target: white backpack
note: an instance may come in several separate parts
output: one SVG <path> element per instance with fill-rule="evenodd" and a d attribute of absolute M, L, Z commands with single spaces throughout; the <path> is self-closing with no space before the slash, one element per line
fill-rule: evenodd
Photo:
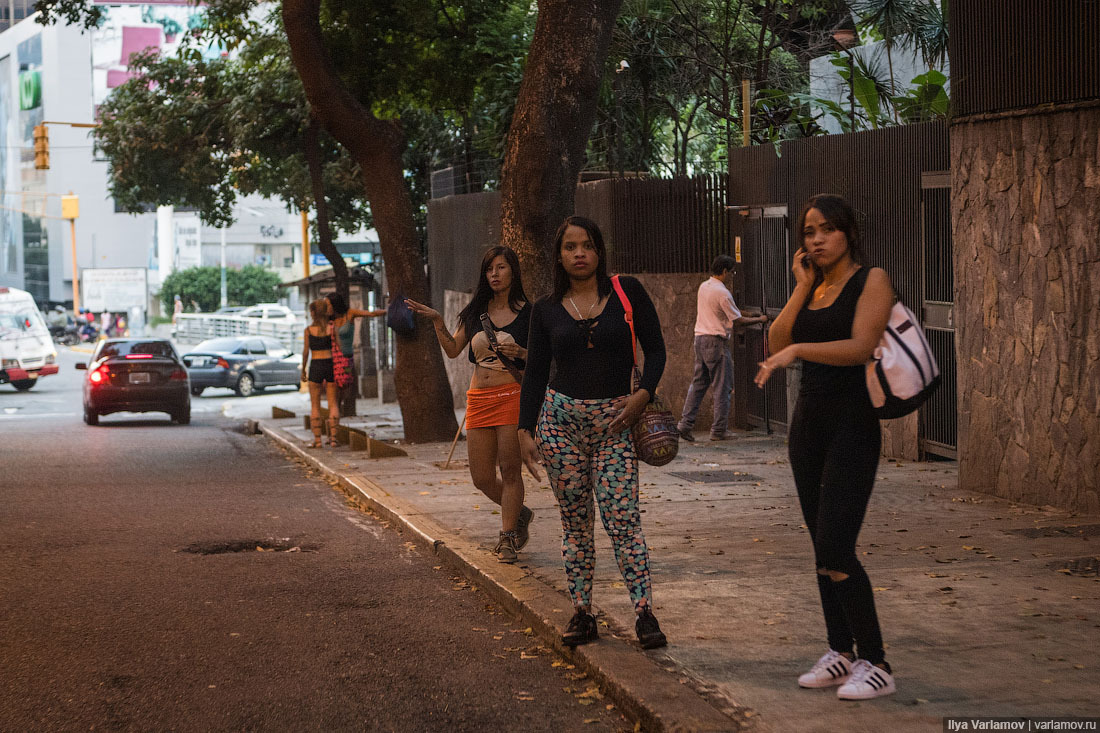
<path fill-rule="evenodd" d="M 939 369 L 917 317 L 899 300 L 893 306 L 885 332 L 871 359 L 866 365 L 866 378 L 869 395 L 877 416 L 881 419 L 891 419 L 906 415 L 917 409 L 939 385 L 940 379 Z"/>

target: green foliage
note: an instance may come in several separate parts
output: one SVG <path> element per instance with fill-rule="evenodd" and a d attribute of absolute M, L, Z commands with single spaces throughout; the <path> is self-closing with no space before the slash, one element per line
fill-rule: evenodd
<path fill-rule="evenodd" d="M 179 295 L 185 306 L 185 310 L 190 310 L 192 301 L 197 303 L 202 311 L 209 312 L 217 309 L 220 304 L 220 292 L 221 272 L 219 267 L 196 267 L 173 272 L 163 281 L 160 293 L 165 312 L 173 312 L 175 295 Z M 246 306 L 276 301 L 279 295 L 279 277 L 274 273 L 257 266 L 249 265 L 238 269 L 227 269 L 226 276 L 228 304 Z"/>

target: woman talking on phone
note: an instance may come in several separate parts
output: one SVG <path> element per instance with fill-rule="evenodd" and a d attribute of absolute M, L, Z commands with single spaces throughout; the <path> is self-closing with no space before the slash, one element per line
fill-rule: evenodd
<path fill-rule="evenodd" d="M 803 245 L 795 253 L 792 268 L 796 283 L 795 291 L 769 329 L 770 355 L 761 364 L 754 383 L 762 388 L 773 373 L 799 359 L 803 361 L 801 386 L 789 431 L 789 456 L 802 512 L 813 543 L 818 587 L 824 614 L 829 649 L 797 682 L 806 689 L 838 686 L 839 699 L 863 700 L 893 693 L 896 687 L 884 651 L 871 583 L 856 554 L 856 544 L 874 484 L 881 446 L 880 428 L 867 391 L 864 366 L 883 335 L 895 297 L 887 272 L 864 266 L 856 218 L 850 205 L 838 195 L 820 194 L 810 198 L 800 217 L 797 231 Z"/>
<path fill-rule="evenodd" d="M 440 345 L 449 358 L 456 358 L 469 343 L 469 360 L 475 364 L 467 399 L 466 424 L 470 473 L 475 486 L 501 508 L 502 527 L 495 552 L 500 562 L 514 563 L 519 551 L 527 544 L 533 512 L 523 504 L 524 492 L 517 429 L 520 401 L 520 380 L 525 358 L 531 308 L 524 292 L 518 258 L 511 248 L 496 245 L 486 252 L 481 263 L 479 278 L 472 300 L 458 315 L 458 325 L 453 334 L 448 331 L 442 315 L 430 307 L 407 299 L 409 309 L 432 320 Z"/>

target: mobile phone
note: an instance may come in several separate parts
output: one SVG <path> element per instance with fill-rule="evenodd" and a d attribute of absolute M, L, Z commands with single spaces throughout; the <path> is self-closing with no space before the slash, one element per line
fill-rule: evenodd
<path fill-rule="evenodd" d="M 807 255 L 802 258 L 801 263 L 804 268 L 809 269 L 812 265 L 811 261 L 809 257 L 808 253 L 805 254 Z"/>

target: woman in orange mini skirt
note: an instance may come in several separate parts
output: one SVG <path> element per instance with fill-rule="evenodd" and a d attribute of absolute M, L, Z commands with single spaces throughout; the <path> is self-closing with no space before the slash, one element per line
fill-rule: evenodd
<path fill-rule="evenodd" d="M 471 302 L 460 312 L 456 329 L 450 334 L 441 314 L 428 306 L 410 300 L 405 301 L 414 312 L 431 319 L 441 346 L 449 358 L 456 358 L 469 344 L 469 358 L 475 365 L 467 398 L 466 424 L 470 472 L 475 486 L 501 508 L 502 528 L 494 551 L 500 562 L 515 562 L 518 551 L 527 544 L 533 512 L 523 504 L 524 492 L 517 428 L 519 415 L 520 378 L 527 354 L 526 347 L 531 308 L 524 293 L 518 258 L 511 248 L 498 246 L 488 249 L 482 261 L 478 283 Z"/>

